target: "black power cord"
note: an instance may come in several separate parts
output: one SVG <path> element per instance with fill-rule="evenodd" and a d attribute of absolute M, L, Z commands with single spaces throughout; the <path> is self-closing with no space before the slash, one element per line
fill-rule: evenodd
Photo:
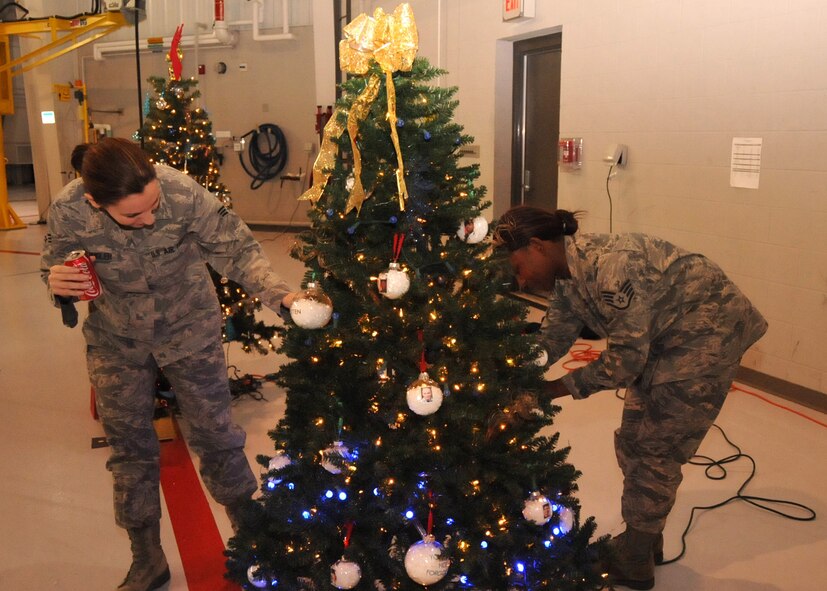
<path fill-rule="evenodd" d="M 244 151 L 239 152 L 239 160 L 246 173 L 252 178 L 251 189 L 256 190 L 266 181 L 276 178 L 286 165 L 288 157 L 288 149 L 286 139 L 280 128 L 276 124 L 267 123 L 261 125 L 256 129 L 251 130 L 241 137 L 242 141 L 250 135 L 247 152 L 250 166 L 249 169 L 243 158 Z"/>
<path fill-rule="evenodd" d="M 612 198 L 609 184 L 612 174 L 615 165 L 611 165 L 608 172 L 606 179 L 606 189 L 608 197 L 609 207 L 609 233 L 612 233 L 613 229 L 613 209 Z"/>
<path fill-rule="evenodd" d="M 719 460 L 696 454 L 688 463 L 693 465 L 704 466 L 707 478 L 714 480 L 724 480 L 727 475 L 725 465 L 745 457 L 753 466 L 750 474 L 738 489 L 735 495 L 721 502 L 706 506 L 696 506 L 692 508 L 689 520 L 681 536 L 681 551 L 676 557 L 662 562 L 661 564 L 671 564 L 681 559 L 686 551 L 686 536 L 693 522 L 696 511 L 716 509 L 737 500 L 746 502 L 759 508 L 795 521 L 813 521 L 816 517 L 815 511 L 803 504 L 791 501 L 756 496 L 743 494 L 746 487 L 756 474 L 756 463 L 752 457 L 742 452 L 740 448 L 729 439 L 723 429 L 716 424 L 712 425 L 721 432 L 726 442 L 737 452 Z M 773 504 L 797 508 L 805 512 L 804 516 L 794 515 L 772 507 Z M 711 472 L 716 469 L 720 471 L 715 474 Z"/>

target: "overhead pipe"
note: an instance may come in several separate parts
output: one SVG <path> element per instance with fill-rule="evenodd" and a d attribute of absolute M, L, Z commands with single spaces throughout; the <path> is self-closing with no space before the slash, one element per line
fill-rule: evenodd
<path fill-rule="evenodd" d="M 229 26 L 252 25 L 252 32 L 253 40 L 258 41 L 291 40 L 296 38 L 294 34 L 290 33 L 290 0 L 282 0 L 282 32 L 275 34 L 262 34 L 260 30 L 263 13 L 263 0 L 253 0 L 253 20 L 226 21 L 224 8 L 226 0 L 214 0 L 214 24 L 212 33 L 208 35 L 201 34 L 183 36 L 180 41 L 179 46 L 183 48 L 197 46 L 206 48 L 217 47 L 234 47 L 238 39 L 237 32 L 229 30 Z M 108 55 L 126 54 L 135 52 L 135 44 L 131 41 L 114 41 L 116 42 L 97 43 L 93 45 L 93 57 L 95 61 L 103 60 Z M 142 52 L 150 51 L 147 40 L 141 40 L 138 45 L 138 50 Z M 164 38 L 163 45 L 166 49 L 170 46 L 171 37 Z"/>
<path fill-rule="evenodd" d="M 233 47 L 237 40 L 237 35 L 233 32 L 229 32 L 230 36 L 227 41 L 220 40 L 214 32 L 209 35 L 190 35 L 182 36 L 179 45 L 181 47 L 193 47 L 197 44 L 202 47 Z M 135 43 L 131 41 L 120 41 L 116 42 L 98 43 L 93 46 L 93 56 L 96 61 L 104 60 L 105 56 L 111 54 L 115 55 L 117 54 L 134 53 L 135 49 Z M 138 48 L 142 53 L 150 49 L 146 38 L 138 43 Z M 163 37 L 163 48 L 169 48 L 171 43 L 171 37 Z"/>
<path fill-rule="evenodd" d="M 282 33 L 276 34 L 270 34 L 264 35 L 259 33 L 260 22 L 263 16 L 263 0 L 253 0 L 254 4 L 252 25 L 253 29 L 253 40 L 258 41 L 285 40 L 290 40 L 295 39 L 295 35 L 289 32 L 289 24 L 290 12 L 289 8 L 290 0 L 282 0 Z"/>
<path fill-rule="evenodd" d="M 234 33 L 230 32 L 224 16 L 224 0 L 215 0 L 214 5 L 214 16 L 213 35 L 223 43 L 229 43 L 230 39 L 234 37 Z M 236 41 L 233 40 L 233 46 Z"/>

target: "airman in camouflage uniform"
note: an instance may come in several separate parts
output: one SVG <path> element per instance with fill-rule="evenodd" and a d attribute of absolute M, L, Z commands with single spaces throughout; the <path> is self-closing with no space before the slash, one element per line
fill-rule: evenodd
<path fill-rule="evenodd" d="M 277 312 L 289 288 L 275 273 L 246 225 L 199 184 L 174 168 L 154 166 L 155 178 L 145 185 L 151 208 L 126 218 L 84 195 L 88 190 L 81 179 L 69 183 L 50 207 L 41 268 L 54 296 L 64 258 L 71 250 L 82 249 L 95 258 L 94 265 L 102 286 L 102 295 L 89 303 L 89 313 L 82 329 L 87 343 L 87 364 L 100 419 L 112 451 L 106 467 L 113 473 L 116 524 L 129 530 L 133 545 L 133 568 L 120 589 L 139 590 L 154 589 L 170 578 L 157 536 L 161 511 L 159 493 L 159 446 L 152 422 L 158 369 L 168 378 L 189 428 L 188 443 L 200 458 L 200 473 L 211 496 L 230 509 L 251 496 L 258 486 L 244 453 L 245 432 L 231 421 L 228 379 L 221 334 L 222 314 L 206 264 L 237 282 Z M 107 140 L 91 147 L 84 160 L 84 173 L 91 153 L 101 162 L 125 149 L 129 157 L 146 158 L 138 147 L 125 140 Z M 143 562 L 145 574 L 135 574 Z M 147 179 L 154 173 L 148 163 Z"/>
<path fill-rule="evenodd" d="M 548 307 L 539 333 L 551 363 L 565 356 L 585 325 L 607 340 L 607 347 L 596 360 L 547 385 L 553 397 L 570 394 L 579 400 L 601 390 L 627 388 L 621 425 L 614 435 L 617 458 L 624 475 L 622 514 L 628 530 L 611 542 L 618 556 L 612 568 L 616 583 L 647 590 L 654 584 L 654 558 L 662 559 L 662 532 L 682 478 L 681 468 L 694 454 L 721 409 L 743 353 L 766 332 L 767 322 L 714 262 L 659 239 L 640 234 L 605 235 L 589 234 L 574 236 L 578 226 L 574 215 L 564 210 L 551 212 L 529 207 L 515 207 L 501 217 L 495 238 L 511 251 L 510 260 L 521 285 L 549 292 Z"/>

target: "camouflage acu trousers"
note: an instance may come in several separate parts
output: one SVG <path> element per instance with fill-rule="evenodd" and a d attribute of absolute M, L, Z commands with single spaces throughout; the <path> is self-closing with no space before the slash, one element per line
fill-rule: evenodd
<path fill-rule="evenodd" d="M 720 411 L 738 367 L 738 363 L 712 376 L 651 385 L 636 382 L 627 389 L 621 426 L 615 433 L 615 446 L 618 462 L 624 475 L 623 492 L 621 504 L 622 516 L 628 526 L 649 533 L 663 532 L 667 517 L 674 505 L 678 488 L 682 480 L 682 467 L 695 453 Z"/>
<path fill-rule="evenodd" d="M 143 363 L 136 363 L 107 348 L 89 346 L 86 351 L 90 379 L 96 393 L 97 412 L 112 451 L 106 466 L 113 474 L 115 516 L 117 525 L 126 528 L 138 528 L 159 520 L 161 513 L 159 487 L 160 477 L 160 446 L 152 423 L 155 406 L 155 387 L 158 368 L 152 355 Z M 188 427 L 186 431 L 188 445 L 200 458 L 200 474 L 208 491 L 217 502 L 226 505 L 251 494 L 257 489 L 257 482 L 244 453 L 245 432 L 230 420 L 230 401 L 226 363 L 220 341 L 216 341 L 200 352 L 163 367 Z"/>

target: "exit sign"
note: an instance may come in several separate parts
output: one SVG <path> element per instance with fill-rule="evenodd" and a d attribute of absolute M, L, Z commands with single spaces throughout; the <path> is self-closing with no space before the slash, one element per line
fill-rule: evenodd
<path fill-rule="evenodd" d="M 506 21 L 523 18 L 533 18 L 535 10 L 535 0 L 502 0 L 503 11 L 502 15 L 503 21 Z"/>

